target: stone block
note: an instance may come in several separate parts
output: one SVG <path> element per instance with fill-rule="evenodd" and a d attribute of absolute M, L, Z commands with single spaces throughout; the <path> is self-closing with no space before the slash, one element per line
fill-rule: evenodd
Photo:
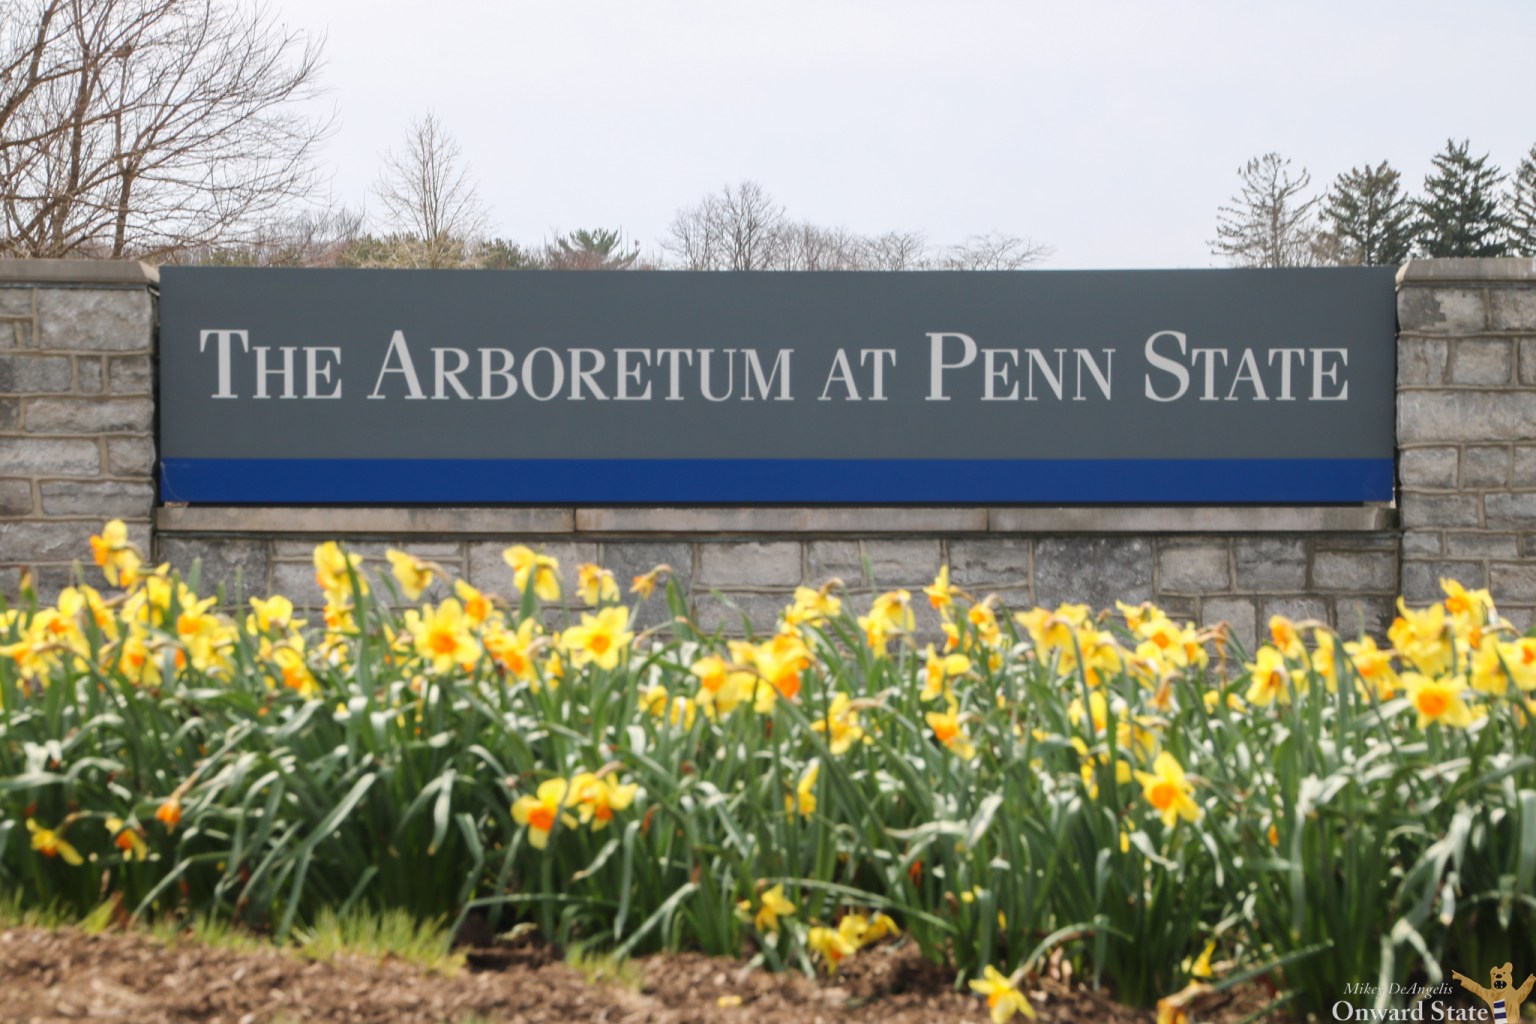
<path fill-rule="evenodd" d="M 315 579 L 315 570 L 311 562 L 272 562 L 270 568 L 270 588 L 273 594 L 280 594 L 288 598 L 298 607 L 319 608 L 325 604 L 325 598 Z"/>
<path fill-rule="evenodd" d="M 0 445 L 0 475 L 13 476 L 70 476 L 93 477 L 99 473 L 101 466 L 100 444 L 94 439 L 58 438 L 6 438 Z"/>
<path fill-rule="evenodd" d="M 1519 537 L 1515 534 L 1485 533 L 1481 532 L 1471 533 L 1448 532 L 1445 536 L 1446 554 L 1453 558 L 1500 558 L 1513 559 L 1519 557 Z"/>
<path fill-rule="evenodd" d="M 752 593 L 711 591 L 697 596 L 696 621 L 700 629 L 707 633 L 718 631 L 734 636 L 751 634 L 763 636 L 773 633 L 779 615 L 792 600 L 792 593 Z"/>
<path fill-rule="evenodd" d="M 80 434 L 107 433 L 147 433 L 151 428 L 154 410 L 153 402 L 147 398 L 94 399 L 90 398 L 40 398 L 28 401 L 26 411 L 26 430 L 31 433 Z"/>
<path fill-rule="evenodd" d="M 1536 489 L 1536 445 L 1515 446 L 1511 482 L 1511 487 L 1516 490 Z"/>
<path fill-rule="evenodd" d="M 1015 586 L 1027 588 L 1030 582 L 1032 541 L 1026 538 L 990 538 L 986 539 L 964 539 L 951 541 L 949 545 L 951 580 L 958 585 L 990 592 L 992 588 Z"/>
<path fill-rule="evenodd" d="M 0 532 L 0 564 L 33 564 L 43 562 L 69 562 L 76 559 L 89 562 L 91 558 L 88 538 L 101 530 L 101 523 L 96 521 L 13 521 L 5 523 Z"/>
<path fill-rule="evenodd" d="M 63 589 L 76 585 L 82 581 L 81 576 L 76 574 L 73 563 L 56 564 L 34 564 L 29 566 L 33 588 L 41 604 L 53 604 L 57 602 Z M 109 598 L 116 592 L 106 581 L 94 564 L 89 562 L 82 566 L 83 582 L 97 589 Z"/>
<path fill-rule="evenodd" d="M 1452 353 L 1450 381 L 1457 384 L 1492 386 L 1511 384 L 1513 372 L 1511 342 L 1503 339 L 1464 339 L 1455 342 Z"/>
<path fill-rule="evenodd" d="M 1402 536 L 1402 551 L 1405 556 L 1441 556 L 1444 552 L 1443 534 L 1438 531 L 1420 530 L 1408 530 Z"/>
<path fill-rule="evenodd" d="M 42 347 L 51 350 L 87 351 L 147 351 L 151 348 L 154 319 L 150 293 L 145 289 L 119 289 L 43 288 L 37 292 L 38 317 L 41 324 Z"/>
<path fill-rule="evenodd" d="M 21 421 L 21 399 L 0 397 L 0 430 L 13 430 L 19 428 Z"/>
<path fill-rule="evenodd" d="M 1351 534 L 1328 534 L 1317 537 L 1313 543 L 1313 549 L 1335 551 L 1397 551 L 1399 547 L 1398 533 L 1394 531 Z"/>
<path fill-rule="evenodd" d="M 1329 592 L 1359 593 L 1364 592 L 1395 593 L 1398 583 L 1398 560 L 1395 552 L 1365 552 L 1317 551 L 1313 557 L 1312 576 L 1314 589 Z"/>
<path fill-rule="evenodd" d="M 1261 602 L 1259 628 L 1262 632 L 1262 639 L 1269 640 L 1269 623 L 1274 616 L 1283 616 L 1297 623 L 1309 621 L 1332 623 L 1327 601 L 1319 597 L 1296 597 L 1271 598 Z"/>
<path fill-rule="evenodd" d="M 1530 607 L 1507 606 L 1498 606 L 1501 617 L 1509 621 L 1517 633 L 1524 634 L 1530 630 L 1534 621 L 1536 621 L 1536 608 Z"/>
<path fill-rule="evenodd" d="M 0 516 L 11 517 L 29 516 L 34 510 L 34 500 L 32 482 L 24 479 L 0 479 Z"/>
<path fill-rule="evenodd" d="M 1461 471 L 1461 487 L 1466 488 L 1503 488 L 1508 486 L 1511 458 L 1509 446 L 1494 446 L 1469 446 L 1463 452 Z"/>
<path fill-rule="evenodd" d="M 72 375 L 69 357 L 24 353 L 0 353 L 0 392 L 15 394 L 36 394 L 67 393 L 72 390 Z"/>
<path fill-rule="evenodd" d="M 1439 582 L 1441 578 L 1453 579 L 1470 588 L 1484 587 L 1488 584 L 1483 562 L 1475 561 L 1426 560 L 1422 561 L 1405 561 L 1402 570 L 1402 596 L 1410 606 L 1421 606 L 1443 599 L 1444 594 Z"/>
<path fill-rule="evenodd" d="M 1491 391 L 1459 390 L 1455 391 L 1405 391 L 1398 394 L 1398 441 L 1402 444 L 1536 440 L 1536 403 L 1529 394 L 1516 391 Z"/>
<path fill-rule="evenodd" d="M 1490 568 L 1490 589 L 1497 605 L 1506 601 L 1527 603 L 1536 601 L 1536 562 L 1494 562 Z"/>
<path fill-rule="evenodd" d="M 1536 330 L 1536 291 L 1528 286 L 1522 287 L 1489 289 L 1490 327 L 1495 330 L 1520 331 Z"/>
<path fill-rule="evenodd" d="M 273 541 L 273 557 L 282 560 L 299 560 L 312 561 L 314 548 L 326 540 L 340 540 L 350 553 L 362 556 L 368 562 L 385 562 L 388 549 L 404 550 L 422 559 L 457 564 L 463 556 L 459 542 L 432 542 L 421 538 L 406 536 L 386 540 L 360 539 L 339 532 L 331 535 L 302 539 L 279 539 Z"/>
<path fill-rule="evenodd" d="M 1536 385 L 1536 338 L 1520 339 L 1519 346 L 1519 379 L 1522 384 L 1529 385 Z"/>
<path fill-rule="evenodd" d="M 30 318 L 33 314 L 34 291 L 29 287 L 16 287 L 0 285 L 0 317 L 23 317 Z"/>
<path fill-rule="evenodd" d="M 1402 486 L 1406 488 L 1423 489 L 1454 490 L 1458 486 L 1458 449 L 1451 447 L 1428 447 L 1402 450 L 1399 457 L 1399 473 Z"/>
<path fill-rule="evenodd" d="M 1399 385 L 1430 385 L 1444 383 L 1450 343 L 1442 339 L 1401 338 L 1398 343 L 1398 367 L 1397 372 Z"/>
<path fill-rule="evenodd" d="M 1152 541 L 1144 538 L 1112 537 L 1041 538 L 1036 545 L 1034 571 L 1034 592 L 1041 605 L 1052 606 L 1065 602 L 1086 603 L 1097 609 L 1113 608 L 1116 600 L 1134 603 L 1151 599 L 1153 595 L 1154 554 Z"/>
<path fill-rule="evenodd" d="M 148 394 L 152 392 L 153 384 L 153 371 L 150 356 L 141 355 L 113 357 L 109 362 L 110 389 L 113 394 Z"/>
<path fill-rule="evenodd" d="M 1504 529 L 1511 528 L 1522 529 L 1536 526 L 1536 492 L 1493 494 L 1486 495 L 1484 499 L 1487 527 L 1491 529 Z"/>
<path fill-rule="evenodd" d="M 153 472 L 156 456 L 154 441 L 148 437 L 109 437 L 107 441 L 107 471 L 114 476 L 148 476 Z"/>
<path fill-rule="evenodd" d="M 82 394 L 92 395 L 101 393 L 104 388 L 104 372 L 102 359 L 94 357 L 76 357 L 76 370 L 78 382 L 78 391 Z"/>
<path fill-rule="evenodd" d="M 1337 632 L 1346 639 L 1354 638 L 1363 635 L 1383 640 L 1389 628 L 1396 617 L 1395 598 L 1382 597 L 1370 598 L 1341 597 L 1337 600 L 1333 624 Z"/>
<path fill-rule="evenodd" d="M 1400 331 L 1407 333 L 1452 334 L 1480 333 L 1486 328 L 1487 320 L 1484 295 L 1481 289 L 1405 287 L 1398 292 L 1398 318 Z"/>
<path fill-rule="evenodd" d="M 148 481 L 113 481 L 45 480 L 39 486 L 43 513 L 50 515 L 74 515 L 91 516 L 101 520 L 113 518 L 147 518 L 153 510 L 155 494 L 153 485 Z"/>
<path fill-rule="evenodd" d="M 1464 527 L 1476 527 L 1481 525 L 1479 499 L 1474 495 L 1431 495 L 1408 492 L 1401 496 L 1401 519 L 1405 528 L 1415 528 L 1441 526 Z"/>
<path fill-rule="evenodd" d="M 1307 559 L 1306 542 L 1299 538 L 1237 537 L 1234 542 L 1236 573 L 1235 587 L 1240 592 L 1285 592 L 1302 590 L 1306 587 Z"/>
<path fill-rule="evenodd" d="M 1163 547 L 1158 554 L 1158 594 L 1204 594 L 1230 591 L 1232 579 L 1229 552 L 1225 545 L 1208 544 L 1195 546 Z"/>
<path fill-rule="evenodd" d="M 599 553 L 599 562 L 615 575 L 626 595 L 634 578 L 649 572 L 659 565 L 668 565 L 671 569 L 673 578 L 684 595 L 691 593 L 694 579 L 693 550 L 691 543 L 684 541 L 644 542 L 604 542 Z M 660 602 L 660 592 L 651 599 Z"/>
<path fill-rule="evenodd" d="M 794 586 L 802 582 L 801 547 L 796 542 L 766 541 L 762 542 L 701 542 L 698 547 L 699 559 L 699 573 L 698 582 L 701 587 L 744 587 L 761 588 Z"/>
<path fill-rule="evenodd" d="M 1200 603 L 1200 625 L 1207 627 L 1222 621 L 1228 623 L 1231 637 L 1247 652 L 1251 652 L 1256 648 L 1257 626 L 1257 613 L 1254 600 L 1246 598 L 1221 597 L 1217 598 L 1207 598 Z"/>
<path fill-rule="evenodd" d="M 882 590 L 905 586 L 926 585 L 937 573 L 943 556 L 939 540 L 893 540 L 872 539 L 863 541 L 843 540 L 820 540 L 806 544 L 806 565 L 805 582 L 816 587 L 832 578 L 841 579 L 849 590 L 871 589 Z"/>
<path fill-rule="evenodd" d="M 242 538 L 222 536 L 180 537 L 162 534 L 158 538 L 157 560 L 168 563 L 185 575 L 190 574 L 195 563 L 200 559 L 199 592 L 205 596 L 214 594 L 219 586 L 223 585 L 226 605 L 243 604 L 251 596 L 267 597 L 270 556 L 269 542 L 262 538 Z M 305 566 L 309 576 L 308 588 L 315 593 L 312 566 Z M 278 590 L 290 599 L 297 600 L 291 592 Z"/>

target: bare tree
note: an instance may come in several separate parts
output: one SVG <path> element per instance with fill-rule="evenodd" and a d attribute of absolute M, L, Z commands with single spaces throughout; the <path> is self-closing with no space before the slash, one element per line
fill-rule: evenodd
<path fill-rule="evenodd" d="M 489 221 L 488 212 L 479 199 L 477 187 L 464 166 L 460 146 L 430 111 L 424 118 L 411 122 L 402 152 L 386 151 L 374 192 L 386 209 L 396 265 L 431 267 L 453 267 L 471 264 Z"/>
<path fill-rule="evenodd" d="M 1320 199 L 1306 196 L 1311 177 L 1304 168 L 1293 178 L 1290 169 L 1290 160 L 1272 152 L 1251 160 L 1239 170 L 1241 188 L 1228 205 L 1219 206 L 1217 238 L 1210 243 L 1213 253 L 1225 256 L 1235 265 L 1255 267 L 1311 266 L 1317 262 L 1322 251 L 1314 240 L 1317 230 L 1311 214 Z"/>
<path fill-rule="evenodd" d="M 784 211 L 757 182 L 745 181 L 734 186 L 728 184 L 717 194 L 707 195 L 698 205 L 678 210 L 661 247 L 678 262 L 683 270 L 773 270 L 779 262 L 787 223 Z"/>
<path fill-rule="evenodd" d="M 301 113 L 296 103 L 317 95 L 321 43 L 276 24 L 264 8 L 239 5 L 231 0 L 0 0 L 0 254 L 15 256 L 99 256 L 163 259 L 251 238 L 277 210 L 315 190 L 313 155 L 330 123 Z"/>
<path fill-rule="evenodd" d="M 859 269 L 882 271 L 900 271 L 926 269 L 930 262 L 926 240 L 922 232 L 900 231 L 892 231 L 879 235 L 864 238 Z"/>
<path fill-rule="evenodd" d="M 291 216 L 280 216 L 257 226 L 250 237 L 237 242 L 211 246 L 178 254 L 178 261 L 215 265 L 306 267 L 333 267 L 349 263 L 352 250 L 362 241 L 364 220 L 361 210 L 337 206 L 303 211 Z"/>
<path fill-rule="evenodd" d="M 959 270 L 1017 270 L 1046 258 L 1054 250 L 1047 245 L 999 232 L 970 235 L 964 242 L 945 248 L 941 261 L 942 269 Z"/>

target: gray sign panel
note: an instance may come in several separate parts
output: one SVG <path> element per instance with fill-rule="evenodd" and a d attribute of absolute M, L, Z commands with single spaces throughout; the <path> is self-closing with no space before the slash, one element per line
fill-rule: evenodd
<path fill-rule="evenodd" d="M 772 273 L 407 271 L 167 268 L 162 271 L 160 376 L 163 496 L 193 502 L 288 502 L 1365 501 L 1391 498 L 1395 305 L 1391 269 L 969 273 Z"/>

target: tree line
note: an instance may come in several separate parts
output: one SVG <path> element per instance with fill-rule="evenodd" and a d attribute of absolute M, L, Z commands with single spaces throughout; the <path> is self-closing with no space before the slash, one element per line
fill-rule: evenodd
<path fill-rule="evenodd" d="M 1323 194 L 1312 194 L 1310 176 L 1305 167 L 1293 172 L 1290 159 L 1273 152 L 1254 158 L 1239 169 L 1240 189 L 1217 213 L 1217 237 L 1210 242 L 1212 253 L 1241 266 L 1397 265 L 1410 258 L 1536 256 L 1536 146 L 1521 160 L 1512 176 L 1504 174 L 1486 155 L 1472 156 L 1469 140 L 1450 140 L 1434 158 L 1419 195 L 1410 195 L 1403 187 L 1401 174 L 1387 162 L 1350 169 L 1338 175 Z"/>

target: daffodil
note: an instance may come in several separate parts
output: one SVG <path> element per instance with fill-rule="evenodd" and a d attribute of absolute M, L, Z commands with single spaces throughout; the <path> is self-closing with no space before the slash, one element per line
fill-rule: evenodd
<path fill-rule="evenodd" d="M 1408 610 L 1403 598 L 1398 598 L 1399 615 L 1388 629 L 1388 637 L 1397 651 L 1421 673 L 1432 676 L 1440 675 L 1450 670 L 1456 656 L 1444 605 L 1436 604 L 1421 611 Z"/>
<path fill-rule="evenodd" d="M 112 838 L 114 845 L 123 852 L 126 861 L 145 861 L 148 856 L 148 846 L 137 827 L 115 816 L 105 819 L 105 826 Z"/>
<path fill-rule="evenodd" d="M 303 626 L 305 620 L 294 620 L 295 608 L 290 599 L 280 595 L 265 599 L 252 597 L 249 602 L 253 613 L 246 618 L 246 630 L 252 634 L 278 632 Z"/>
<path fill-rule="evenodd" d="M 570 804 L 571 787 L 565 778 L 557 778 L 546 781 L 539 786 L 534 796 L 521 796 L 513 804 L 511 809 L 514 820 L 517 824 L 527 826 L 530 845 L 539 850 L 547 849 L 550 834 L 557 822 L 564 828 L 575 828 L 578 824 L 577 818 L 568 812 Z"/>
<path fill-rule="evenodd" d="M 815 731 L 827 734 L 829 751 L 834 755 L 841 755 L 864 737 L 864 731 L 859 722 L 859 713 L 846 693 L 839 692 L 831 700 L 824 715 L 813 722 L 811 727 Z"/>
<path fill-rule="evenodd" d="M 630 591 L 643 599 L 649 598 L 661 581 L 672 571 L 670 566 L 662 564 L 645 573 L 633 577 Z"/>
<path fill-rule="evenodd" d="M 969 981 L 972 990 L 986 996 L 991 1021 L 995 1024 L 1002 1024 L 1018 1013 L 1032 1019 L 1036 1017 L 1036 1013 L 1026 998 L 1009 979 L 994 967 L 989 965 L 984 968 L 983 979 Z"/>
<path fill-rule="evenodd" d="M 1431 723 L 1441 723 L 1458 728 L 1467 728 L 1474 720 L 1473 712 L 1464 699 L 1464 689 L 1459 680 L 1452 677 L 1430 677 L 1410 672 L 1401 677 L 1410 704 L 1417 713 L 1417 726 L 1421 729 Z"/>
<path fill-rule="evenodd" d="M 543 642 L 538 621 L 531 617 L 519 624 L 515 630 L 505 628 L 499 624 L 491 626 L 484 634 L 483 643 L 490 656 L 514 678 L 524 682 L 537 683 L 536 664 L 537 653 Z"/>
<path fill-rule="evenodd" d="M 1256 653 L 1255 661 L 1247 665 L 1251 682 L 1246 697 L 1247 702 L 1256 706 L 1268 706 L 1275 703 L 1286 704 L 1291 703 L 1293 686 L 1297 692 L 1306 692 L 1306 676 L 1304 672 L 1294 670 L 1287 664 L 1285 656 L 1279 648 L 1264 644 Z"/>
<path fill-rule="evenodd" d="M 583 602 L 593 606 L 616 602 L 620 599 L 618 584 L 611 571 L 592 563 L 583 563 L 578 566 L 578 592 Z"/>
<path fill-rule="evenodd" d="M 572 798 L 582 822 L 590 822 L 593 831 L 600 831 L 613 820 L 614 812 L 628 809 L 632 804 L 639 790 L 638 783 L 620 784 L 611 776 L 600 777 L 591 773 L 580 773 L 571 779 Z"/>
<path fill-rule="evenodd" d="M 854 954 L 859 947 L 838 930 L 819 926 L 810 929 L 807 935 L 807 944 L 812 950 L 823 958 L 829 973 L 835 973 L 843 959 Z"/>
<path fill-rule="evenodd" d="M 958 653 L 941 656 L 936 654 L 933 644 L 928 644 L 925 653 L 925 664 L 922 672 L 924 684 L 919 699 L 926 701 L 944 697 L 948 700 L 952 695 L 952 688 L 949 683 L 949 679 L 963 675 L 971 670 L 971 660 L 966 656 Z"/>
<path fill-rule="evenodd" d="M 174 831 L 182 817 L 182 805 L 179 797 L 173 794 L 161 803 L 155 813 L 154 817 L 165 825 L 168 831 Z"/>
<path fill-rule="evenodd" d="M 776 934 L 779 929 L 779 918 L 793 915 L 796 911 L 796 905 L 785 897 L 783 884 L 777 884 L 761 893 L 759 908 L 751 918 L 754 926 L 759 933 L 766 935 Z M 743 900 L 738 905 L 739 910 L 750 914 L 751 900 Z"/>
<path fill-rule="evenodd" d="M 59 858 L 71 866 L 80 866 L 85 862 L 76 849 L 62 836 L 62 829 L 55 830 L 42 827 L 33 818 L 28 818 L 26 824 L 28 830 L 31 834 L 31 848 L 46 858 Z"/>
<path fill-rule="evenodd" d="M 413 638 L 415 651 L 428 662 L 434 672 L 445 673 L 458 668 L 466 669 L 474 665 L 480 655 L 480 647 L 470 630 L 470 625 L 457 598 L 448 598 L 435 608 L 431 605 L 424 606 L 419 613 L 414 609 L 407 609 L 404 618 L 406 626 Z"/>
<path fill-rule="evenodd" d="M 100 535 L 92 535 L 89 540 L 94 560 L 109 583 L 115 586 L 130 588 L 137 582 L 142 562 L 137 550 L 129 540 L 126 526 L 122 520 L 115 519 L 108 522 Z"/>
<path fill-rule="evenodd" d="M 1135 776 L 1143 788 L 1143 794 L 1150 804 L 1159 812 L 1165 827 L 1174 827 L 1179 819 L 1192 822 L 1198 820 L 1203 813 L 1193 797 L 1193 788 L 1176 758 L 1166 750 L 1158 754 L 1153 764 L 1153 772 L 1136 771 Z"/>
<path fill-rule="evenodd" d="M 961 723 L 957 705 L 951 702 L 944 712 L 927 712 L 924 718 L 933 731 L 935 737 L 951 752 L 961 759 L 967 761 L 975 756 L 975 749 Z"/>
<path fill-rule="evenodd" d="M 490 597 L 463 580 L 457 580 L 454 584 L 454 593 L 462 605 L 465 616 L 474 627 L 479 627 L 491 621 L 495 612 L 495 607 Z"/>
<path fill-rule="evenodd" d="M 554 601 L 559 599 L 561 590 L 558 561 L 552 557 L 541 555 L 522 545 L 516 545 L 506 549 L 503 553 L 504 560 L 514 571 L 514 586 L 519 593 L 527 592 L 531 580 L 534 593 L 542 601 Z"/>
<path fill-rule="evenodd" d="M 561 648 L 570 655 L 573 665 L 595 664 L 605 670 L 613 670 L 627 651 L 634 634 L 629 629 L 629 608 L 613 605 L 602 608 L 596 615 L 583 613 L 579 624 L 565 630 L 560 639 Z"/>
<path fill-rule="evenodd" d="M 1363 637 L 1359 640 L 1345 642 L 1344 647 L 1358 677 L 1362 696 L 1371 697 L 1382 701 L 1389 700 L 1394 696 L 1399 685 L 1398 675 L 1392 663 L 1394 651 L 1380 649 L 1372 637 Z"/>
<path fill-rule="evenodd" d="M 432 583 L 436 575 L 436 570 L 431 564 L 401 550 L 389 548 L 385 553 L 393 575 L 400 586 L 402 594 L 410 601 L 416 601 Z"/>
<path fill-rule="evenodd" d="M 360 569 L 362 560 L 360 556 L 346 553 L 335 541 L 328 541 L 316 546 L 313 553 L 313 561 L 316 571 L 316 583 L 328 597 L 337 598 L 351 594 L 351 581 L 355 575 L 359 592 L 368 593 L 367 582 Z"/>
<path fill-rule="evenodd" d="M 785 609 L 783 618 L 786 625 L 794 627 L 803 626 L 816 626 L 840 614 L 842 607 L 841 599 L 831 592 L 835 582 L 817 589 L 801 586 L 796 588 L 793 603 Z"/>
<path fill-rule="evenodd" d="M 930 586 L 924 588 L 924 593 L 928 596 L 931 606 L 943 614 L 953 605 L 957 589 L 950 584 L 950 572 L 949 567 L 946 563 L 941 568 Z"/>
<path fill-rule="evenodd" d="M 819 761 L 813 759 L 802 774 L 796 785 L 794 794 L 785 796 L 786 810 L 791 813 L 797 813 L 802 817 L 808 817 L 815 813 L 817 806 L 816 787 L 819 776 Z"/>

